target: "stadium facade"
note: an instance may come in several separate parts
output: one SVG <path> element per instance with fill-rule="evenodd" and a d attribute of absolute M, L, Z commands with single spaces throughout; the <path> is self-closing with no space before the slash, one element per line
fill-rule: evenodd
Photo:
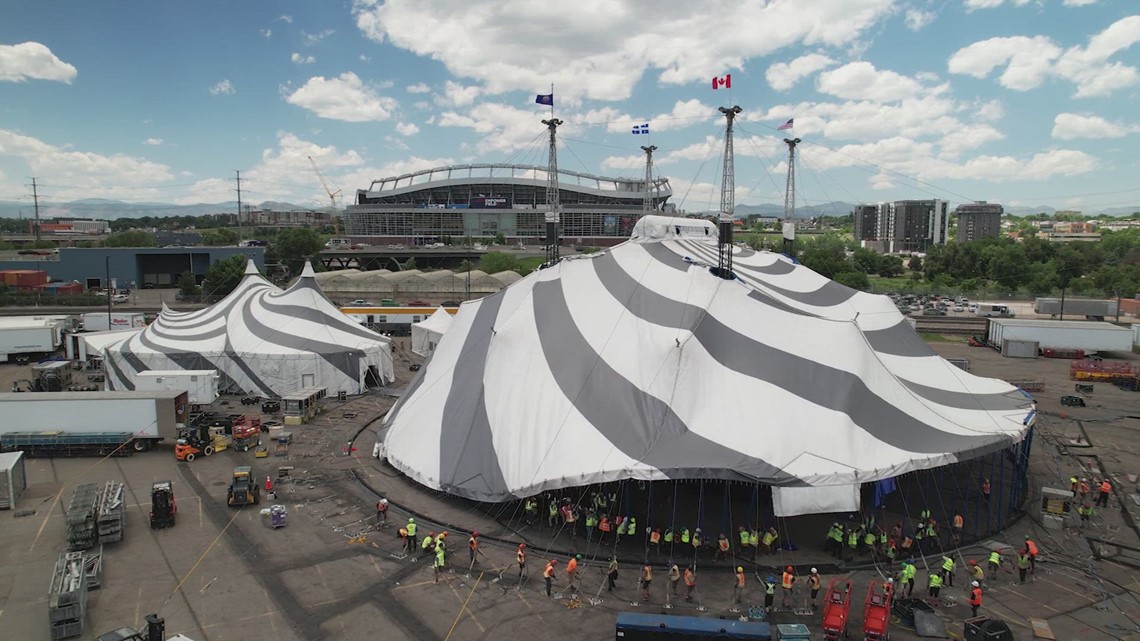
<path fill-rule="evenodd" d="M 355 241 L 376 244 L 424 245 L 448 240 L 491 240 L 501 233 L 509 243 L 542 244 L 545 234 L 547 168 L 537 166 L 505 164 L 469 164 L 434 168 L 373 181 L 369 188 L 358 190 L 354 204 L 345 208 L 346 234 Z M 559 169 L 559 192 L 563 243 L 608 246 L 627 240 L 636 222 L 644 215 L 647 194 L 651 213 L 673 212 L 673 206 L 666 201 L 673 195 L 667 178 L 657 178 L 647 185 L 645 179 L 606 177 Z"/>

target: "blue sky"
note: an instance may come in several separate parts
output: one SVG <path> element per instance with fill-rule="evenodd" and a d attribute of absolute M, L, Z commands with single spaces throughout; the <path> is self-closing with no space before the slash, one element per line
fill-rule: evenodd
<path fill-rule="evenodd" d="M 546 163 L 542 119 L 550 113 L 533 101 L 553 83 L 561 128 L 560 167 L 605 175 L 642 175 L 641 144 L 657 144 L 657 173 L 670 178 L 679 207 L 690 210 L 716 209 L 723 124 L 716 107 L 738 103 L 736 183 L 738 203 L 782 202 L 785 167 L 779 124 L 793 117 L 799 145 L 799 203 L 935 198 L 1096 210 L 1140 203 L 1135 143 L 1140 132 L 1140 7 L 1132 0 L 581 0 L 570 5 L 534 0 L 245 1 L 69 3 L 67 10 L 36 0 L 7 0 L 0 9 L 0 200 L 30 200 L 29 177 L 36 176 L 49 200 L 97 197 L 136 201 L 190 203 L 234 200 L 234 169 L 242 170 L 247 201 L 282 200 L 316 208 L 329 203 L 307 159 L 311 155 L 347 199 L 374 179 L 438 165 L 474 162 Z M 732 89 L 712 90 L 711 78 L 732 74 Z M 631 125 L 650 122 L 650 137 L 631 135 Z"/>

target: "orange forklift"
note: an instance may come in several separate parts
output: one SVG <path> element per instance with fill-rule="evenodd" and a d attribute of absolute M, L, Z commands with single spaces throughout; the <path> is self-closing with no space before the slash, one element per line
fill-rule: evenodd
<path fill-rule="evenodd" d="M 179 435 L 174 450 L 176 460 L 190 462 L 200 455 L 209 457 L 214 451 L 209 425 L 192 426 L 183 427 L 179 429 Z"/>

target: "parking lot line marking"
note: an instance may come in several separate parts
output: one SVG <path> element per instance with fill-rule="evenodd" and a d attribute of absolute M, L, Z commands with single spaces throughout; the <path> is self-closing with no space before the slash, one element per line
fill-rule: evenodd
<path fill-rule="evenodd" d="M 234 620 L 217 622 L 202 626 L 202 630 L 204 630 L 219 626 L 228 626 L 269 616 L 277 614 L 279 610 L 271 610 L 264 613 L 245 617 Z"/>
<path fill-rule="evenodd" d="M 1040 606 L 1059 615 L 1060 611 L 1044 603 L 1030 597 L 1017 590 L 1015 590 L 1007 586 L 1000 586 L 1004 594 L 1014 595 L 1027 600 L 1033 601 L 1036 606 Z"/>
<path fill-rule="evenodd" d="M 1081 593 L 1061 584 L 1055 582 L 1046 578 L 1042 577 L 1040 579 L 1053 585 L 1061 588 L 1073 594 L 1081 597 L 1089 601 L 1094 603 L 1098 601 L 1098 600 Z"/>
<path fill-rule="evenodd" d="M 454 620 L 449 631 L 444 640 L 445 641 L 449 641 L 465 611 L 470 612 L 467 608 L 467 604 L 475 592 L 476 589 L 483 577 L 483 573 L 481 571 L 480 574 L 476 581 L 473 585 L 467 597 L 463 602 L 461 607 Z M 476 621 L 474 622 L 485 632 L 480 624 Z M 473 621 L 475 616 L 471 615 Z"/>
<path fill-rule="evenodd" d="M 472 611 L 467 606 L 464 600 L 461 611 L 466 611 L 470 617 L 483 634 L 487 633 L 485 629 L 477 619 Z M 463 600 L 452 584 L 448 583 L 457 599 Z"/>
<path fill-rule="evenodd" d="M 141 610 L 142 588 L 142 583 L 140 582 L 138 586 L 138 592 L 136 600 L 136 608 L 134 617 L 134 621 L 140 621 Z"/>
<path fill-rule="evenodd" d="M 417 583 L 411 584 L 403 584 L 390 588 L 393 590 L 399 590 L 407 588 L 419 587 L 427 585 L 432 585 L 437 583 L 433 580 L 428 580 Z M 445 582 L 450 582 L 445 579 Z"/>
<path fill-rule="evenodd" d="M 60 489 L 56 494 L 52 502 L 51 508 L 47 511 L 34 539 L 29 551 L 33 551 L 44 530 L 49 519 L 55 511 L 56 506 L 61 498 L 65 488 L 62 485 Z"/>

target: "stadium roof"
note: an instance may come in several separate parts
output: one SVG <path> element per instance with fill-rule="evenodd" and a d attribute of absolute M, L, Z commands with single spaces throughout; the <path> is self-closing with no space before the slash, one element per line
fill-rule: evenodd
<path fill-rule="evenodd" d="M 374 180 L 367 190 L 358 190 L 358 194 L 364 194 L 369 197 L 387 197 L 434 187 L 450 185 L 481 183 L 508 184 L 528 184 L 538 187 L 545 187 L 547 182 L 547 166 L 486 163 L 445 166 Z M 559 168 L 558 172 L 560 188 L 612 196 L 616 193 L 629 198 L 641 198 L 644 191 L 645 178 L 607 177 Z M 655 178 L 651 187 L 655 197 L 662 199 L 672 195 L 668 178 Z"/>

